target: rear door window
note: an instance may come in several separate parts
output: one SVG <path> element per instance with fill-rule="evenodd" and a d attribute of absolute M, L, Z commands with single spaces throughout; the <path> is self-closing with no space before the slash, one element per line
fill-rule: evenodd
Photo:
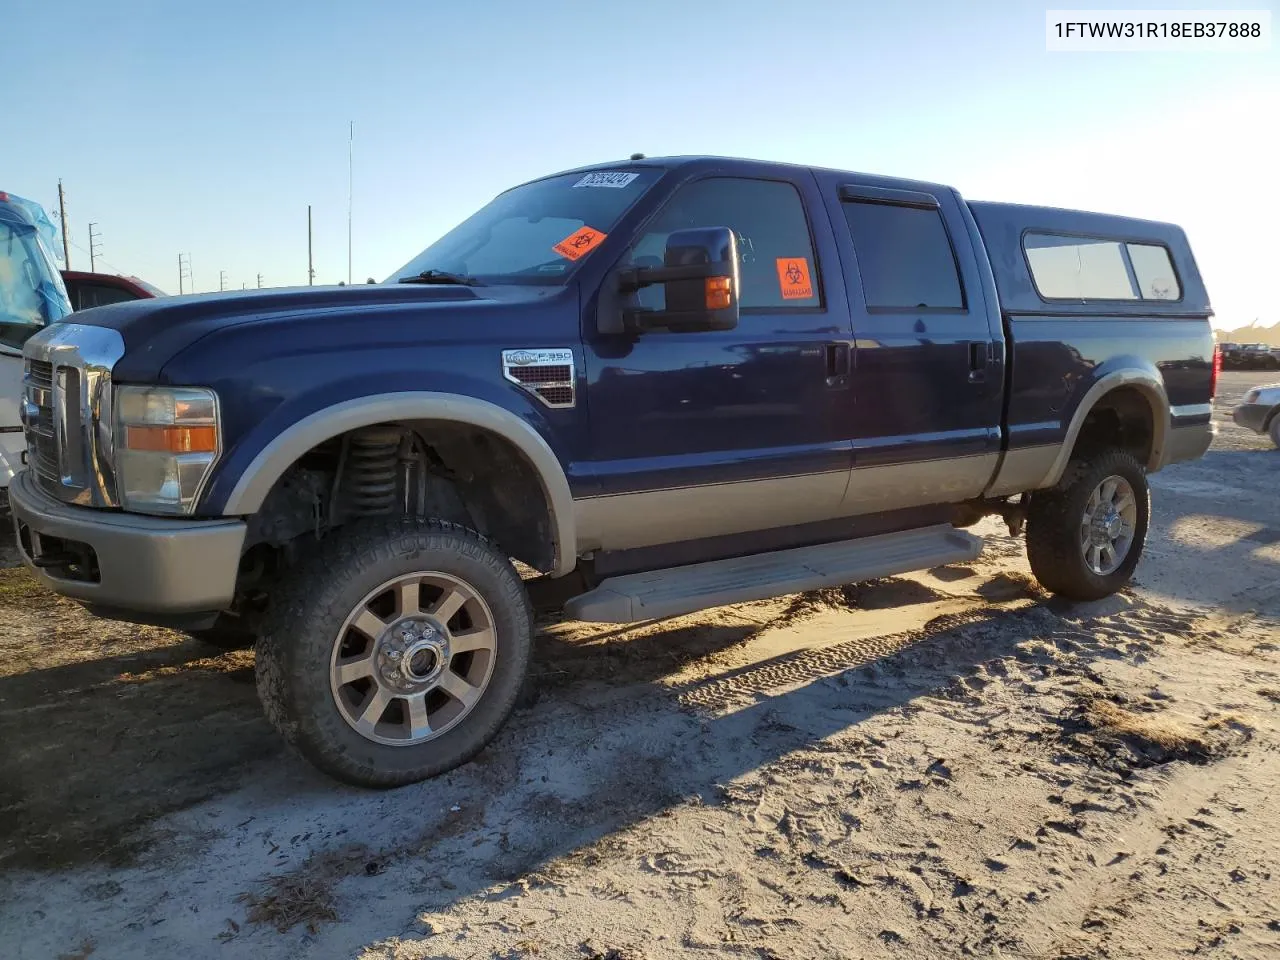
<path fill-rule="evenodd" d="M 939 210 L 893 204 L 846 200 L 842 206 L 852 237 L 867 310 L 912 311 L 923 309 L 963 310 L 965 306 L 964 294 L 953 249 Z"/>

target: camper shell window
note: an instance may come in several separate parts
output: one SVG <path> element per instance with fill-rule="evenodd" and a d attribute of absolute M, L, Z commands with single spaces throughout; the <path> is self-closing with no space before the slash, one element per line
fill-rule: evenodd
<path fill-rule="evenodd" d="M 1042 300 L 1179 301 L 1182 297 L 1182 288 L 1167 247 L 1157 244 L 1103 238 L 1028 232 L 1023 235 L 1023 251 L 1037 292 Z"/>

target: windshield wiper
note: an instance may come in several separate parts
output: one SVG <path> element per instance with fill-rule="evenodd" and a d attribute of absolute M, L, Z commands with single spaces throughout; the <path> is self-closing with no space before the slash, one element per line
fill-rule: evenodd
<path fill-rule="evenodd" d="M 476 278 L 460 274 L 431 269 L 417 275 L 400 278 L 397 283 L 406 284 L 414 283 L 421 284 L 448 284 L 468 286 L 478 286 L 483 285 Z"/>

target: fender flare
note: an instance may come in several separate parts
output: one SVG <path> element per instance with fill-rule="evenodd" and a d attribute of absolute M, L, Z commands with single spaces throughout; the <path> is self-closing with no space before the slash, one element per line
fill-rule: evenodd
<path fill-rule="evenodd" d="M 1170 421 L 1170 408 L 1163 382 L 1158 374 L 1147 370 L 1130 368 L 1109 372 L 1094 382 L 1081 399 L 1073 414 L 1061 447 L 1041 486 L 1050 487 L 1058 483 L 1066 469 L 1084 423 L 1088 416 L 1103 397 L 1117 388 L 1129 386 L 1136 387 L 1150 405 L 1153 425 L 1152 447 L 1146 466 L 1153 473 L 1163 464 Z"/>
<path fill-rule="evenodd" d="M 352 399 L 317 411 L 292 424 L 263 448 L 239 477 L 223 509 L 223 515 L 246 516 L 255 513 L 282 474 L 307 451 L 322 442 L 357 428 L 381 423 L 432 420 L 469 425 L 492 432 L 511 443 L 528 460 L 540 480 L 550 510 L 555 561 L 552 576 L 558 577 L 572 572 L 577 560 L 575 519 L 572 495 L 563 467 L 548 443 L 528 422 L 496 404 L 466 396 L 429 392 L 399 392 Z"/>

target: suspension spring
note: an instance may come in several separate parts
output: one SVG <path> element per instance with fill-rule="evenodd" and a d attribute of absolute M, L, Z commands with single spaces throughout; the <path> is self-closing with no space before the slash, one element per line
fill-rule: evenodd
<path fill-rule="evenodd" d="M 368 427 L 352 433 L 343 482 L 346 508 L 355 516 L 366 516 L 392 513 L 396 509 L 398 480 L 397 476 L 401 433 L 400 429 L 387 427 Z"/>

